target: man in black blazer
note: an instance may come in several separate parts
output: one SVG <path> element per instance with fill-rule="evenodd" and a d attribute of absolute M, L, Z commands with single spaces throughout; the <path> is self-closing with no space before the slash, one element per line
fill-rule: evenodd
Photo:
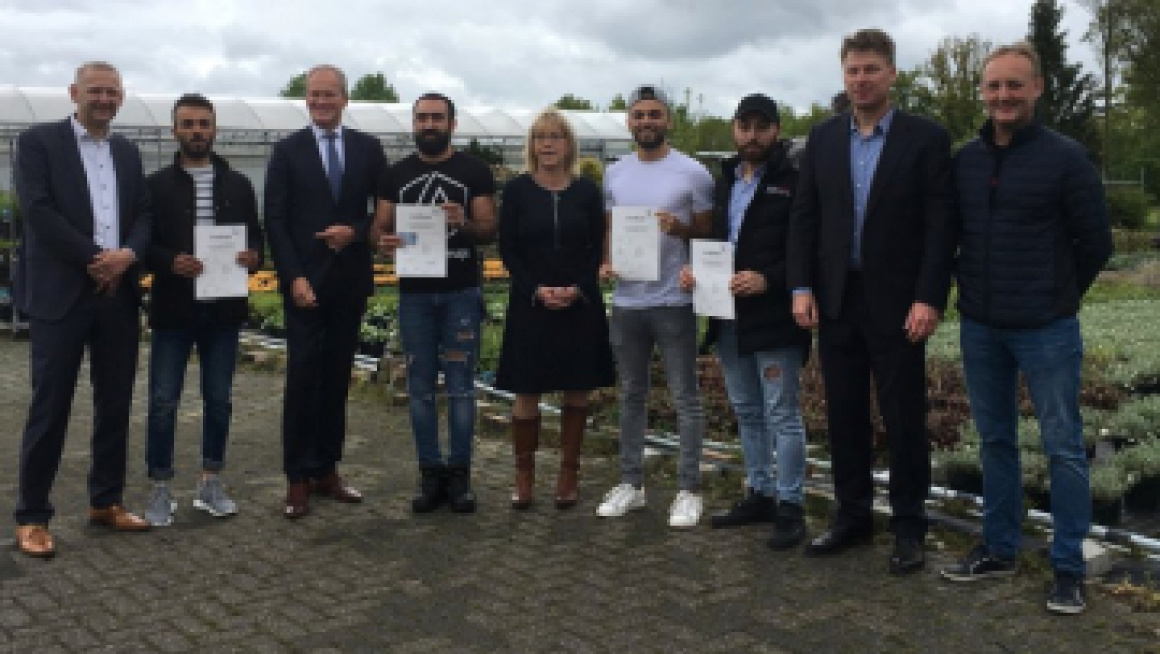
<path fill-rule="evenodd" d="M 896 541 L 889 568 L 894 575 L 914 572 L 924 566 L 923 542 L 927 528 L 924 506 L 930 483 L 929 441 L 926 429 L 925 341 L 934 332 L 945 305 L 957 238 L 949 170 L 950 140 L 946 130 L 929 121 L 891 108 L 888 98 L 895 76 L 893 40 L 881 30 L 863 30 L 845 38 L 841 53 L 844 82 L 853 109 L 816 126 L 809 135 L 790 227 L 788 273 L 795 319 L 802 327 L 819 327 L 819 355 L 825 382 L 833 473 L 838 506 L 831 528 L 808 545 L 807 555 L 831 554 L 871 539 L 874 447 L 869 390 L 873 382 L 889 445 L 891 525 Z"/>
<path fill-rule="evenodd" d="M 122 508 L 127 435 L 138 349 L 139 297 L 136 263 L 149 244 L 151 212 L 139 152 L 128 140 L 109 132 L 109 125 L 124 100 L 119 71 L 105 62 L 89 62 L 79 67 L 69 93 L 77 111 L 67 119 L 32 127 L 19 136 L 15 180 L 24 222 L 24 234 L 13 287 L 18 309 L 29 317 L 31 342 L 30 370 L 32 396 L 22 441 L 16 519 L 18 548 L 27 555 L 46 558 L 56 553 L 47 525 L 55 513 L 49 497 L 60 462 L 78 373 L 87 346 L 89 352 L 94 402 L 92 461 L 89 475 L 90 521 L 120 530 L 141 531 L 150 525 Z"/>
<path fill-rule="evenodd" d="M 306 74 L 306 101 L 312 124 L 276 143 L 268 166 L 265 190 L 266 231 L 283 296 L 288 340 L 288 354 L 283 420 L 284 471 L 289 481 L 284 516 L 292 519 L 307 515 L 310 491 L 344 502 L 361 502 L 361 494 L 339 477 L 336 466 L 343 454 L 347 396 L 361 318 L 374 287 L 367 235 L 371 223 L 369 207 L 386 161 L 381 145 L 374 137 L 341 125 L 342 113 L 348 101 L 346 80 L 342 71 L 332 66 L 317 66 Z"/>

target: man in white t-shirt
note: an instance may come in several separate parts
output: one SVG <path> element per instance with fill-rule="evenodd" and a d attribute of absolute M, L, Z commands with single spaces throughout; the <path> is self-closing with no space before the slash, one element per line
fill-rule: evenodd
<path fill-rule="evenodd" d="M 704 429 L 704 413 L 698 390 L 696 370 L 697 326 L 690 293 L 680 289 L 678 272 L 688 261 L 688 239 L 707 237 L 711 230 L 713 179 L 703 165 L 669 146 L 665 136 L 672 125 L 671 106 L 665 93 L 656 86 L 640 86 L 630 95 L 627 123 L 638 149 L 609 167 L 604 178 L 605 204 L 610 213 L 615 206 L 647 207 L 656 210 L 661 233 L 659 279 L 651 282 L 619 280 L 615 294 L 610 325 L 612 345 L 617 360 L 620 389 L 620 437 L 621 483 L 608 492 L 596 513 L 603 517 L 617 517 L 645 505 L 642 468 L 650 367 L 654 345 L 659 347 L 678 420 L 680 441 L 679 490 L 670 510 L 670 527 L 695 527 L 702 512 L 699 465 Z M 606 279 L 617 275 L 607 258 L 600 271 Z"/>

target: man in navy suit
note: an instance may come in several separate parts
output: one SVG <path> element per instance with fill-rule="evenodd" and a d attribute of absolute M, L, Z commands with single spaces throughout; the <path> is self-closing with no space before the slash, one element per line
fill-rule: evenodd
<path fill-rule="evenodd" d="M 819 354 L 825 385 L 837 510 L 831 528 L 808 545 L 807 555 L 833 554 L 871 538 L 874 446 L 870 407 L 871 379 L 887 434 L 889 451 L 891 526 L 896 541 L 888 568 L 895 574 L 911 573 L 925 566 L 923 543 L 927 529 L 924 505 L 930 482 L 929 442 L 926 427 L 925 342 L 937 326 L 946 301 L 957 237 L 950 172 L 950 139 L 945 128 L 890 107 L 890 89 L 896 77 L 893 40 L 884 32 L 870 29 L 847 36 L 841 50 L 844 84 L 853 111 L 836 116 L 811 129 L 801 167 L 800 184 L 791 219 L 788 259 L 788 284 L 794 293 L 793 312 L 799 326 L 819 329 Z"/>
<path fill-rule="evenodd" d="M 51 557 L 56 550 L 47 525 L 55 513 L 49 497 L 60 462 L 80 365 L 88 348 L 94 401 L 92 459 L 88 482 L 91 522 L 126 531 L 148 530 L 149 524 L 122 507 L 126 460 L 126 443 L 139 341 L 139 295 L 136 263 L 149 244 L 151 213 L 139 152 L 127 139 L 110 133 L 109 127 L 124 98 L 119 71 L 105 62 L 89 62 L 80 67 L 68 92 L 77 109 L 70 118 L 29 128 L 19 137 L 15 179 L 24 222 L 24 235 L 13 289 L 18 309 L 29 317 L 32 395 L 21 447 L 18 500 L 15 512 L 18 548 L 31 557 Z"/>
<path fill-rule="evenodd" d="M 284 471 L 289 482 L 283 515 L 294 520 L 308 514 L 311 491 L 344 502 L 360 502 L 363 497 L 336 472 L 345 441 L 346 403 L 361 317 L 374 289 L 368 236 L 371 203 L 386 160 L 380 143 L 374 137 L 342 125 L 342 112 L 348 101 L 346 77 L 337 67 L 322 65 L 306 73 L 306 101 L 312 124 L 276 143 L 269 162 L 265 190 L 265 216 L 268 239 L 283 294 L 288 341 L 288 353 L 283 420 Z"/>

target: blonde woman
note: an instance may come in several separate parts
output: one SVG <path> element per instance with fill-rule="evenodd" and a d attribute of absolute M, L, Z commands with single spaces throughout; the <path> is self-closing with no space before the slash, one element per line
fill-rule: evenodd
<path fill-rule="evenodd" d="M 605 310 L 598 279 L 605 225 L 602 192 L 595 183 L 572 174 L 577 148 L 574 132 L 564 116 L 550 108 L 535 118 L 525 145 L 529 172 L 512 179 L 504 188 L 500 217 L 500 253 L 512 280 L 496 386 L 516 394 L 512 417 L 512 432 L 516 466 L 516 480 L 511 507 L 526 510 L 533 501 L 535 456 L 540 434 L 539 400 L 542 393 L 559 392 L 563 394 L 560 434 L 560 465 L 556 493 L 556 507 L 564 510 L 577 504 L 578 457 L 588 413 L 588 394 L 592 389 L 613 385 L 615 378 Z"/>

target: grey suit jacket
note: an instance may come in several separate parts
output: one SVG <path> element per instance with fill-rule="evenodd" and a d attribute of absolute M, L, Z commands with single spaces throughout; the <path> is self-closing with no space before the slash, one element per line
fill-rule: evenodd
<path fill-rule="evenodd" d="M 85 268 L 100 251 L 93 239 L 94 220 L 87 180 L 75 134 L 69 119 L 33 126 L 21 134 L 17 144 L 15 183 L 22 213 L 23 233 L 19 263 L 14 275 L 14 297 L 21 312 L 35 319 L 60 320 L 83 295 L 94 292 L 95 285 Z M 121 246 L 131 249 L 141 258 L 150 240 L 151 212 L 147 189 L 138 148 L 120 135 L 110 135 L 109 143 L 117 177 Z M 122 276 L 120 292 L 128 292 L 139 297 L 137 267 L 133 266 Z"/>

